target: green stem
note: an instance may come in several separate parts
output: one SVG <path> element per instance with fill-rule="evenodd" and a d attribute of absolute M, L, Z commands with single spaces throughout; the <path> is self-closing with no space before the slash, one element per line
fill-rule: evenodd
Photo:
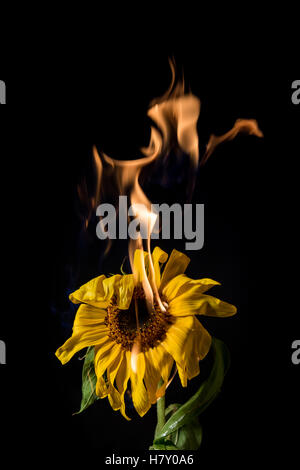
<path fill-rule="evenodd" d="M 157 420 L 156 435 L 160 433 L 161 430 L 165 424 L 166 420 L 165 419 L 165 395 L 158 399 L 157 404 Z M 159 383 L 158 388 L 160 388 L 163 384 L 164 382 L 162 378 Z"/>

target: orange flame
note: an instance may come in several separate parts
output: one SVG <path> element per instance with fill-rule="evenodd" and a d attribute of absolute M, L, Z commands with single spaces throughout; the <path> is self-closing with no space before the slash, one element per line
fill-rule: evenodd
<path fill-rule="evenodd" d="M 190 176 L 189 174 L 190 185 L 189 198 L 192 195 L 195 184 L 195 179 L 199 158 L 199 146 L 197 128 L 197 122 L 199 117 L 201 104 L 199 99 L 191 93 L 185 94 L 184 78 L 176 79 L 176 70 L 174 61 L 169 60 L 172 74 L 171 84 L 167 92 L 163 96 L 152 101 L 151 106 L 147 114 L 155 123 L 159 128 L 162 134 L 162 139 L 163 145 L 161 155 L 164 160 L 168 158 L 172 150 L 179 150 L 189 156 L 190 160 Z"/>
<path fill-rule="evenodd" d="M 157 161 L 169 159 L 173 149 L 178 155 L 178 150 L 188 155 L 190 160 L 189 197 L 192 195 L 196 179 L 196 172 L 199 162 L 199 147 L 197 125 L 201 104 L 199 99 L 191 93 L 185 94 L 183 78 L 176 81 L 176 72 L 174 62 L 170 61 L 172 76 L 170 87 L 164 95 L 152 102 L 148 111 L 148 115 L 157 127 L 151 126 L 151 132 L 149 146 L 141 149 L 143 157 L 138 159 L 125 161 L 114 159 L 103 153 L 98 153 L 96 147 L 93 148 L 93 163 L 96 182 L 94 195 L 90 198 L 86 226 L 88 225 L 92 211 L 99 203 L 106 190 L 114 199 L 119 195 L 129 195 L 131 204 L 134 214 L 147 228 L 147 239 L 146 246 L 149 256 L 149 276 L 147 276 L 143 251 L 143 241 L 140 235 L 137 240 L 129 240 L 129 257 L 132 270 L 136 284 L 138 279 L 133 260 L 136 252 L 142 275 L 142 285 L 145 293 L 148 309 L 152 309 L 155 300 L 163 313 L 166 311 L 166 307 L 161 300 L 155 282 L 155 272 L 151 256 L 150 239 L 155 223 L 157 215 L 151 211 L 151 203 L 144 192 L 139 181 L 142 169 Z M 211 135 L 204 155 L 200 164 L 203 165 L 220 143 L 235 138 L 237 134 L 243 132 L 261 137 L 263 135 L 255 120 L 239 119 L 231 130 L 222 136 Z M 131 368 L 136 373 L 138 356 L 141 350 L 139 331 L 138 310 L 136 305 L 137 336 L 131 351 Z M 79 196 L 83 203 L 87 205 L 88 194 L 85 181 L 78 189 Z"/>
<path fill-rule="evenodd" d="M 148 156 L 135 160 L 124 161 L 120 160 L 115 160 L 104 154 L 99 155 L 96 148 L 94 146 L 94 156 L 101 164 L 102 160 L 109 165 L 115 177 L 120 194 L 129 193 L 132 208 L 139 219 L 147 228 L 148 240 L 148 247 L 150 247 L 150 238 L 156 221 L 157 215 L 151 211 L 151 203 L 143 191 L 139 183 L 139 176 L 142 168 L 156 159 L 160 152 L 161 148 L 161 138 L 159 133 L 156 129 L 152 127 L 151 132 L 151 138 L 149 146 L 147 150 Z M 130 240 L 129 245 L 129 257 L 131 266 L 135 279 L 137 279 L 137 274 L 135 271 L 133 260 L 136 249 L 141 249 L 139 256 L 141 256 L 140 263 L 142 267 L 144 276 L 142 282 L 147 301 L 153 306 L 153 290 L 147 277 L 142 250 L 143 249 L 142 239 L 140 235 L 137 240 Z M 155 292 L 158 302 L 159 300 L 157 288 Z M 153 269 L 153 278 L 154 276 L 154 267 Z M 153 267 L 152 263 L 149 264 Z"/>
<path fill-rule="evenodd" d="M 258 137 L 263 137 L 263 133 L 259 128 L 256 120 L 250 119 L 237 119 L 232 129 L 223 135 L 219 136 L 212 134 L 206 147 L 206 151 L 200 163 L 201 166 L 205 164 L 208 159 L 214 151 L 218 145 L 226 141 L 233 140 L 239 133 L 243 133 L 251 135 L 254 135 Z"/>

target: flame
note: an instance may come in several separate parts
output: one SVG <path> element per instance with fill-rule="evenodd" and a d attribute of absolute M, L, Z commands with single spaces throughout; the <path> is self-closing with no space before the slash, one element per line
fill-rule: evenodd
<path fill-rule="evenodd" d="M 196 172 L 199 162 L 199 143 L 197 129 L 197 123 L 201 107 L 201 101 L 191 93 L 185 93 L 184 77 L 176 77 L 175 60 L 169 60 L 172 75 L 170 86 L 164 95 L 152 101 L 147 114 L 156 127 L 151 126 L 150 142 L 148 146 L 140 149 L 144 157 L 136 160 L 125 161 L 113 159 L 103 153 L 99 154 L 95 146 L 93 150 L 94 190 L 92 197 L 89 194 L 85 178 L 78 187 L 78 195 L 85 213 L 85 225 L 88 226 L 92 213 L 104 195 L 114 200 L 117 194 L 123 194 L 130 193 L 136 204 L 144 204 L 149 210 L 149 202 L 138 182 L 141 170 L 152 163 L 162 163 L 162 171 L 167 160 L 175 157 L 181 153 L 188 155 L 190 163 L 190 169 L 188 177 L 189 183 L 187 187 L 187 200 L 191 200 L 196 180 Z M 221 136 L 211 135 L 200 163 L 203 166 L 219 144 L 228 140 L 234 139 L 240 132 L 263 138 L 263 134 L 259 128 L 256 120 L 250 119 L 238 119 L 231 130 Z"/>
<path fill-rule="evenodd" d="M 138 354 L 139 354 L 141 350 L 140 345 L 140 341 L 135 341 L 132 347 L 131 354 L 131 367 L 134 373 L 137 373 L 137 364 Z"/>
<path fill-rule="evenodd" d="M 89 189 L 87 179 L 86 177 L 83 178 L 80 184 L 77 185 L 77 193 L 81 204 L 84 209 L 85 214 L 84 223 L 85 229 L 87 229 L 91 218 L 93 213 L 98 205 L 100 201 L 100 188 L 102 177 L 103 166 L 97 155 L 93 152 L 92 170 L 93 176 L 93 190 L 92 195 L 89 195 Z"/>
<path fill-rule="evenodd" d="M 161 150 L 161 137 L 158 131 L 152 126 L 151 133 L 151 137 L 149 146 L 147 150 L 148 156 L 135 160 L 129 160 L 125 161 L 113 159 L 105 154 L 99 154 L 94 146 L 94 158 L 97 158 L 103 168 L 104 166 L 102 162 L 108 164 L 113 172 L 118 188 L 120 194 L 130 193 L 131 206 L 135 214 L 147 230 L 147 247 L 150 248 L 150 238 L 158 215 L 151 211 L 151 203 L 143 191 L 139 183 L 139 176 L 142 168 L 149 164 L 157 158 Z M 155 281 L 151 287 L 147 274 L 144 261 L 142 237 L 141 236 L 136 240 L 130 239 L 129 246 L 129 257 L 132 270 L 137 283 L 137 276 L 135 269 L 133 260 L 135 251 L 139 248 L 140 266 L 142 266 L 143 274 L 142 284 L 145 292 L 147 303 L 153 307 L 153 287 L 158 301 L 160 301 L 157 289 L 155 289 Z M 150 264 L 154 281 L 155 279 L 153 264 L 151 259 Z M 98 174 L 102 174 L 101 170 Z M 147 251 L 150 253 L 150 249 Z"/>
<path fill-rule="evenodd" d="M 137 367 L 138 355 L 141 351 L 141 346 L 140 329 L 138 315 L 138 310 L 137 301 L 135 298 L 135 311 L 137 327 L 137 337 L 133 344 L 131 351 L 131 367 L 134 373 L 138 372 L 137 371 Z"/>
<path fill-rule="evenodd" d="M 237 119 L 232 129 L 223 135 L 219 136 L 212 134 L 206 147 L 206 151 L 201 161 L 200 165 L 203 166 L 214 151 L 218 145 L 226 141 L 232 140 L 240 133 L 245 133 L 250 135 L 254 135 L 261 138 L 263 135 L 262 131 L 259 129 L 257 121 L 252 119 Z"/>
<path fill-rule="evenodd" d="M 199 158 L 197 126 L 197 122 L 200 112 L 200 99 L 191 94 L 175 98 L 171 98 L 149 109 L 148 115 L 158 126 L 161 130 L 164 144 L 163 151 L 164 156 L 168 155 L 175 142 L 182 151 L 189 155 L 192 164 L 194 168 L 197 166 Z"/>
<path fill-rule="evenodd" d="M 149 276 L 147 276 L 144 260 L 142 239 L 139 235 L 138 240 L 129 240 L 129 258 L 134 277 L 137 281 L 133 259 L 137 249 L 141 250 L 139 254 L 140 258 L 139 263 L 142 268 L 143 276 L 142 283 L 149 308 L 153 307 L 154 298 L 163 313 L 167 311 L 159 296 L 155 280 L 155 272 L 151 255 L 150 239 L 157 217 L 151 210 L 151 203 L 140 186 L 139 179 L 142 169 L 154 162 L 168 157 L 172 148 L 179 149 L 189 155 L 194 176 L 199 160 L 197 122 L 200 111 L 200 100 L 192 94 L 184 94 L 184 79 L 176 80 L 176 71 L 174 62 L 169 60 L 172 74 L 170 87 L 163 96 L 153 101 L 148 111 L 148 115 L 159 129 L 151 125 L 151 132 L 149 146 L 140 150 L 145 157 L 135 160 L 129 160 L 125 161 L 113 159 L 104 153 L 99 154 L 94 146 L 94 158 L 97 162 L 96 166 L 99 179 L 98 189 L 101 190 L 100 179 L 105 180 L 107 176 L 113 176 L 114 182 L 120 195 L 129 193 L 131 205 L 135 215 L 147 230 L 147 240 L 146 245 L 149 256 Z M 95 198 L 99 200 L 99 195 Z"/>
<path fill-rule="evenodd" d="M 134 276 L 135 275 L 135 271 L 133 259 L 136 248 L 140 250 L 137 255 L 140 257 L 139 263 L 143 270 L 143 279 L 142 283 L 145 292 L 146 300 L 149 309 L 153 308 L 154 298 L 158 304 L 161 311 L 166 313 L 166 309 L 161 300 L 159 295 L 155 280 L 155 272 L 151 252 L 150 238 L 158 215 L 144 208 L 146 207 L 138 203 L 133 202 L 132 207 L 134 208 L 135 212 L 139 219 L 147 228 L 147 239 L 146 246 L 148 254 L 149 264 L 149 275 L 147 276 L 145 267 L 142 241 L 140 236 L 138 241 L 130 240 L 129 245 L 129 257 Z M 134 194 L 130 200 L 135 201 L 135 196 Z"/>
<path fill-rule="evenodd" d="M 189 156 L 190 162 L 189 180 L 190 182 L 188 196 L 189 199 L 193 192 L 195 184 L 196 174 L 199 158 L 199 146 L 197 128 L 197 122 L 199 117 L 201 105 L 200 100 L 191 93 L 185 94 L 184 80 L 183 77 L 176 81 L 176 70 L 174 61 L 169 60 L 172 74 L 171 84 L 167 92 L 161 97 L 152 101 L 151 106 L 147 114 L 155 123 L 161 131 L 163 145 L 161 155 L 164 161 L 170 156 L 173 149 L 175 154 L 179 150 Z"/>
<path fill-rule="evenodd" d="M 162 139 L 160 133 L 152 126 L 149 146 L 143 151 L 146 156 L 136 160 L 129 160 L 125 161 L 113 159 L 105 154 L 99 154 L 95 146 L 94 149 L 94 158 L 98 160 L 98 175 L 104 175 L 108 173 L 113 174 L 120 196 L 129 193 L 130 197 L 131 207 L 134 213 L 146 230 L 147 236 L 147 250 L 149 254 L 149 260 L 150 276 L 147 275 L 143 250 L 143 241 L 140 233 L 137 240 L 130 239 L 129 244 L 129 259 L 136 286 L 140 280 L 145 294 L 148 311 L 152 311 L 155 299 L 163 312 L 167 311 L 161 301 L 155 281 L 155 272 L 151 255 L 150 238 L 158 215 L 151 211 L 151 203 L 140 186 L 139 179 L 141 170 L 155 160 L 161 152 L 162 144 Z M 133 371 L 136 372 L 138 355 L 141 350 L 141 342 L 139 332 L 138 308 L 136 303 L 136 310 L 137 336 L 134 342 L 131 352 L 131 366 Z M 139 275 L 135 268 L 134 255 L 142 273 L 142 279 L 139 279 Z"/>
<path fill-rule="evenodd" d="M 136 240 L 129 239 L 129 259 L 136 284 L 141 281 L 144 290 L 148 309 L 153 309 L 154 303 L 157 303 L 162 312 L 166 311 L 167 305 L 161 301 L 155 280 L 155 272 L 151 255 L 150 239 L 158 215 L 151 211 L 151 203 L 142 189 L 140 182 L 141 171 L 152 164 L 160 162 L 164 165 L 167 159 L 182 157 L 182 153 L 188 155 L 190 164 L 189 173 L 189 183 L 187 187 L 187 199 L 191 199 L 196 179 L 196 171 L 199 165 L 199 145 L 197 129 L 197 123 L 201 107 L 201 101 L 191 93 L 184 93 L 184 77 L 177 79 L 174 61 L 170 61 L 172 76 L 169 88 L 163 96 L 152 101 L 147 114 L 154 124 L 151 128 L 149 145 L 141 149 L 142 157 L 135 160 L 122 160 L 114 159 L 93 147 L 94 193 L 90 197 L 85 179 L 78 188 L 78 194 L 81 201 L 86 210 L 86 228 L 95 208 L 104 196 L 115 202 L 118 195 L 129 195 L 133 214 L 147 230 L 147 238 L 145 244 L 140 234 Z M 242 132 L 255 135 L 259 137 L 263 136 L 255 120 L 238 119 L 232 129 L 222 136 L 211 135 L 200 165 L 204 164 L 219 144 L 227 140 L 232 140 L 238 134 Z M 139 330 L 138 306 L 136 302 L 137 335 L 131 351 L 131 368 L 135 373 L 137 369 L 138 356 L 141 351 L 141 344 Z M 148 253 L 149 271 L 147 275 L 143 250 L 144 244 Z M 134 256 L 138 262 L 142 276 L 141 280 L 135 269 Z"/>

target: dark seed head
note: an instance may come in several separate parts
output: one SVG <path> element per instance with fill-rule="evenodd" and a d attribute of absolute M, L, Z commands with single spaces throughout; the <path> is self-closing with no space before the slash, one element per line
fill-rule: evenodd
<path fill-rule="evenodd" d="M 134 289 L 132 300 L 128 310 L 121 310 L 117 307 L 116 298 L 113 298 L 111 304 L 107 309 L 107 314 L 105 318 L 105 324 L 109 330 L 109 335 L 116 343 L 120 344 L 126 350 L 131 350 L 135 340 L 139 335 L 141 350 L 145 351 L 156 346 L 165 338 L 167 330 L 175 319 L 168 312 L 162 312 L 155 301 L 153 307 L 150 312 L 147 307 L 144 291 L 140 285 Z"/>

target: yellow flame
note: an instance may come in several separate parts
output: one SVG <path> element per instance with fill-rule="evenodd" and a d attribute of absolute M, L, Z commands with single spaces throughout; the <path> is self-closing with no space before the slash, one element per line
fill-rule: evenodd
<path fill-rule="evenodd" d="M 134 373 L 137 373 L 137 365 L 138 355 L 141 351 L 140 341 L 136 340 L 133 345 L 132 347 L 131 354 L 131 367 Z"/>
<path fill-rule="evenodd" d="M 137 329 L 137 336 L 133 344 L 131 351 L 131 367 L 134 373 L 137 373 L 137 365 L 138 355 L 141 351 L 141 345 L 140 330 L 138 314 L 138 308 L 137 299 L 135 299 L 135 310 Z"/>
<path fill-rule="evenodd" d="M 200 112 L 201 104 L 200 100 L 191 93 L 185 94 L 183 77 L 176 81 L 176 71 L 174 62 L 170 61 L 172 76 L 170 87 L 164 95 L 152 101 L 147 114 L 156 127 L 151 126 L 151 131 L 149 145 L 141 149 L 143 157 L 135 160 L 120 160 L 114 159 L 103 153 L 98 153 L 96 147 L 93 148 L 93 158 L 94 172 L 96 179 L 96 189 L 88 204 L 88 193 L 85 182 L 78 190 L 79 195 L 84 204 L 89 208 L 86 224 L 88 224 L 92 211 L 101 199 L 100 194 L 106 191 L 115 199 L 118 195 L 129 195 L 131 204 L 136 217 L 147 227 L 147 238 L 146 245 L 149 256 L 149 272 L 147 276 L 143 251 L 143 241 L 140 235 L 137 240 L 129 240 L 129 258 L 134 278 L 138 283 L 138 278 L 133 261 L 136 250 L 138 249 L 139 263 L 142 273 L 142 285 L 145 293 L 147 306 L 152 309 L 155 300 L 163 313 L 168 307 L 161 301 L 155 281 L 155 272 L 151 255 L 150 239 L 157 217 L 151 210 L 151 203 L 144 192 L 139 181 L 142 169 L 154 162 L 171 157 L 171 150 L 182 151 L 190 157 L 189 198 L 192 195 L 196 179 L 196 172 L 199 162 L 199 146 L 197 128 L 197 123 Z M 221 136 L 211 135 L 201 162 L 202 166 L 221 142 L 232 139 L 241 132 L 255 135 L 259 137 L 263 135 L 255 120 L 239 119 L 230 131 Z M 136 373 L 138 355 L 141 350 L 141 344 L 139 332 L 138 311 L 136 305 L 137 336 L 131 351 L 131 368 Z"/>

